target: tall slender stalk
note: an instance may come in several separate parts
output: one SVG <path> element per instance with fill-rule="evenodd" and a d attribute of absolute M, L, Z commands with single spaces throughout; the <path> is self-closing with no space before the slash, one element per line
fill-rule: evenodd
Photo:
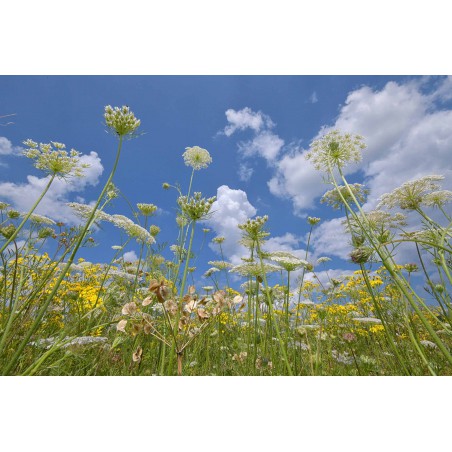
<path fill-rule="evenodd" d="M 42 305 L 37 314 L 32 325 L 17 349 L 11 360 L 2 371 L 2 375 L 7 375 L 17 362 L 17 361 L 31 337 L 37 329 L 47 309 L 74 260 L 75 257 L 82 243 L 86 236 L 88 231 L 94 220 L 97 209 L 101 202 L 117 169 L 123 141 L 123 136 L 120 134 L 116 156 L 113 168 L 107 181 L 93 208 L 91 213 L 81 233 L 67 262 L 53 288 Z"/>
<path fill-rule="evenodd" d="M 45 195 L 48 191 L 54 180 L 56 176 L 56 173 L 53 173 L 50 178 L 45 188 L 39 197 L 35 202 L 32 207 L 19 225 L 11 236 L 3 245 L 0 249 L 0 255 L 7 247 L 17 236 L 27 221 L 33 213 Z"/>
<path fill-rule="evenodd" d="M 272 302 L 269 291 L 269 288 L 265 271 L 264 263 L 262 257 L 262 253 L 260 247 L 259 241 L 257 239 L 256 244 L 259 258 L 260 262 L 266 295 L 269 311 L 270 316 L 274 325 L 277 336 L 279 342 L 280 348 L 287 371 L 290 376 L 294 375 L 293 374 L 287 355 L 285 345 L 280 333 L 278 323 L 275 319 L 274 314 Z"/>

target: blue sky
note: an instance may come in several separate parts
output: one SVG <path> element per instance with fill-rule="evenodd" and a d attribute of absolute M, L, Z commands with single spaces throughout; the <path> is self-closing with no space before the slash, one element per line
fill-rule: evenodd
<path fill-rule="evenodd" d="M 227 237 L 224 247 L 227 258 L 236 264 L 244 254 L 237 242 L 239 235 L 234 225 L 253 215 L 269 215 L 268 229 L 271 233 L 270 250 L 285 249 L 304 257 L 308 215 L 321 217 L 322 221 L 313 236 L 312 258 L 326 255 L 334 259 L 319 273 L 326 279 L 326 269 L 332 277 L 354 269 L 347 261 L 347 239 L 340 227 L 340 213 L 319 205 L 319 198 L 329 187 L 322 184 L 321 177 L 303 157 L 311 141 L 325 128 L 335 127 L 364 135 L 368 145 L 363 162 L 349 174 L 351 181 L 366 182 L 372 191 L 368 207 L 373 208 L 379 196 L 409 179 L 428 174 L 445 174 L 445 188 L 451 189 L 452 161 L 452 79 L 447 77 L 375 76 L 1 76 L 0 81 L 0 115 L 16 114 L 0 120 L 0 198 L 13 204 L 21 211 L 27 210 L 42 184 L 44 176 L 25 158 L 19 156 L 22 141 L 28 138 L 41 142 L 58 141 L 85 154 L 92 166 L 84 183 L 78 183 L 68 189 L 60 184 L 37 211 L 68 222 L 74 220 L 64 203 L 80 199 L 88 203 L 96 199 L 112 167 L 116 146 L 115 138 L 105 132 L 102 114 L 105 105 L 128 105 L 140 120 L 143 135 L 125 144 L 114 182 L 132 203 L 147 202 L 156 204 L 162 211 L 152 221 L 162 229 L 158 242 L 175 243 L 177 233 L 175 220 L 176 192 L 161 190 L 162 182 L 180 183 L 183 190 L 187 188 L 191 169 L 184 165 L 182 154 L 186 147 L 198 145 L 208 150 L 214 160 L 210 167 L 196 172 L 193 188 L 207 196 L 218 196 L 215 215 L 206 227 L 212 228 L 208 240 L 220 234 Z M 112 255 L 111 245 L 119 243 L 119 231 L 108 226 L 94 236 L 100 246 L 83 250 L 79 255 L 96 262 L 108 262 Z M 207 285 L 201 276 L 208 267 L 207 260 L 218 259 L 218 255 L 206 245 L 197 260 L 196 282 Z M 124 201 L 118 200 L 107 212 L 131 215 Z M 200 226 L 195 249 L 199 248 L 203 234 Z M 410 261 L 412 256 L 402 250 L 400 259 Z M 127 252 L 138 251 L 138 246 L 128 246 Z"/>

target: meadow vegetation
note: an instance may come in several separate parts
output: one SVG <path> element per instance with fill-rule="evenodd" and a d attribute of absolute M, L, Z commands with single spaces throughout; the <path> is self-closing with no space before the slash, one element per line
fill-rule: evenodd
<path fill-rule="evenodd" d="M 117 140 L 116 159 L 106 182 L 93 205 L 69 204 L 81 221 L 73 227 L 35 213 L 55 179 L 82 178 L 85 166 L 80 161 L 80 154 L 61 143 L 25 141 L 24 155 L 32 160 L 36 168 L 47 173 L 47 185 L 28 213 L 23 213 L 0 201 L 0 368 L 2 375 L 397 375 L 448 375 L 452 373 L 451 251 L 451 214 L 447 207 L 452 199 L 452 192 L 441 189 L 442 176 L 432 175 L 409 181 L 382 197 L 376 210 L 364 211 L 368 190 L 361 184 L 348 182 L 343 168 L 360 160 L 366 146 L 362 136 L 332 130 L 312 143 L 307 157 L 322 174 L 328 189 L 321 202 L 342 211 L 353 250 L 349 256 L 355 267 L 354 274 L 324 282 L 316 274 L 330 258 L 311 260 L 310 235 L 322 220 L 313 216 L 306 219 L 309 232 L 304 256 L 266 249 L 268 216 L 255 217 L 239 225 L 246 254 L 239 265 L 226 261 L 222 247 L 224 236 L 211 239 L 218 248 L 218 261 L 210 261 L 204 276 L 207 284 L 197 287 L 192 277 L 196 255 L 194 235 L 209 237 L 204 221 L 213 215 L 214 198 L 193 190 L 196 172 L 207 169 L 212 160 L 208 151 L 197 146 L 186 149 L 182 160 L 191 169 L 186 191 L 178 184 L 165 183 L 162 188 L 176 193 L 178 235 L 168 250 L 159 241 L 160 227 L 151 223 L 158 206 L 143 202 L 131 207 L 130 218 L 112 212 L 112 202 L 120 194 L 113 182 L 126 139 L 138 137 L 140 122 L 128 107 L 105 107 L 104 122 Z M 83 248 L 93 245 L 94 239 L 113 249 L 111 262 L 91 263 L 82 259 Z M 102 242 L 102 223 L 114 224 L 123 238 L 120 245 Z M 402 244 L 415 250 L 419 263 L 399 262 L 397 251 Z M 127 263 L 122 254 L 131 240 L 139 244 L 139 260 Z"/>

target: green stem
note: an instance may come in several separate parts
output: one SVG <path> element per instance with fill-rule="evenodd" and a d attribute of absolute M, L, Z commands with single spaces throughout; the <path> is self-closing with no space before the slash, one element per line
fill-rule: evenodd
<path fill-rule="evenodd" d="M 107 181 L 81 233 L 69 258 L 52 290 L 38 312 L 33 324 L 25 336 L 11 360 L 5 367 L 2 374 L 6 376 L 16 363 L 31 337 L 38 327 L 49 305 L 70 268 L 77 253 L 95 217 L 96 211 L 102 200 L 116 171 L 118 164 L 122 146 L 123 136 L 120 136 L 116 157 L 113 168 Z"/>
<path fill-rule="evenodd" d="M 382 260 L 383 264 L 388 271 L 396 285 L 401 291 L 409 302 L 430 334 L 433 340 L 439 348 L 450 364 L 452 364 L 452 356 L 434 330 L 431 324 L 426 318 L 413 298 L 414 296 L 422 306 L 430 313 L 430 309 L 426 306 L 422 299 L 413 291 L 404 277 L 400 274 L 392 257 L 385 247 L 378 243 L 372 233 L 369 223 L 366 216 L 344 176 L 340 168 L 339 169 L 340 176 L 350 195 L 362 216 L 363 220 L 367 223 L 365 227 L 361 222 L 360 219 L 352 209 L 348 203 L 344 198 L 340 190 L 334 177 L 332 170 L 330 166 L 330 173 L 331 179 L 342 201 L 363 231 L 373 248 Z M 410 289 L 411 293 L 407 290 Z"/>
<path fill-rule="evenodd" d="M 269 289 L 263 261 L 259 241 L 256 241 L 256 244 L 260 262 L 265 289 L 269 312 L 272 322 L 275 326 L 275 330 L 277 335 L 280 347 L 281 352 L 289 375 L 293 377 L 293 373 L 287 356 L 286 349 L 284 342 L 281 336 L 279 328 L 278 323 L 275 319 L 273 310 L 272 301 L 269 293 Z"/>

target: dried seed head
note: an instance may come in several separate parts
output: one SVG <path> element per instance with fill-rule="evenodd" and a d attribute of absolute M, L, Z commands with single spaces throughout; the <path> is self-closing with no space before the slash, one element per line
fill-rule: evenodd
<path fill-rule="evenodd" d="M 357 264 L 366 263 L 369 259 L 373 253 L 372 249 L 371 249 L 364 247 L 354 249 L 350 254 L 351 261 Z"/>
<path fill-rule="evenodd" d="M 123 306 L 122 311 L 121 311 L 123 315 L 132 315 L 136 313 L 137 311 L 137 306 L 135 302 L 129 302 Z"/>
<path fill-rule="evenodd" d="M 138 346 L 137 350 L 134 352 L 132 357 L 134 362 L 141 362 L 142 354 L 142 350 L 141 346 Z"/>
<path fill-rule="evenodd" d="M 176 302 L 173 300 L 167 300 L 166 302 L 165 300 L 164 306 L 166 310 L 169 314 L 173 316 L 177 314 L 178 308 Z"/>
<path fill-rule="evenodd" d="M 147 297 L 142 301 L 142 306 L 147 306 L 152 303 L 153 299 L 152 295 Z"/>
<path fill-rule="evenodd" d="M 117 325 L 116 327 L 117 331 L 125 332 L 125 328 L 127 324 L 127 320 L 120 320 Z"/>

